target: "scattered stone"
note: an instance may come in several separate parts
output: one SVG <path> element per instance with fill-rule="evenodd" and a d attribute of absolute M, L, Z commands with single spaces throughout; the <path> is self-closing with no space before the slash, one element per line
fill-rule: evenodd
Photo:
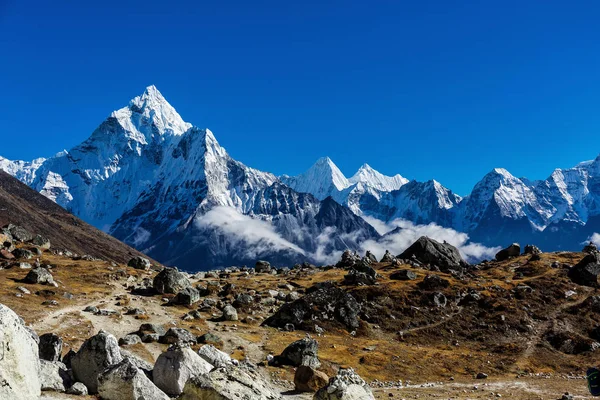
<path fill-rule="evenodd" d="M 423 281 L 418 284 L 419 287 L 426 290 L 433 290 L 446 288 L 450 286 L 450 282 L 436 274 L 430 274 L 425 277 Z"/>
<path fill-rule="evenodd" d="M 498 261 L 504 261 L 508 259 L 513 257 L 517 257 L 521 254 L 520 250 L 520 246 L 518 243 L 514 243 L 512 244 L 506 248 L 501 250 L 496 254 L 495 259 Z"/>
<path fill-rule="evenodd" d="M 272 268 L 269 262 L 261 260 L 260 260 L 256 262 L 255 268 L 255 272 L 258 273 L 270 273 L 272 269 Z"/>
<path fill-rule="evenodd" d="M 374 397 L 367 383 L 351 368 L 348 369 L 340 368 L 336 376 L 330 378 L 326 386 L 318 390 L 314 397 L 314 400 L 374 400 Z"/>
<path fill-rule="evenodd" d="M 60 392 L 65 392 L 72 384 L 72 378 L 66 366 L 62 362 L 56 361 L 40 360 L 40 372 L 41 390 L 45 391 L 50 390 Z"/>
<path fill-rule="evenodd" d="M 136 269 L 148 271 L 151 267 L 151 265 L 150 261 L 146 258 L 139 256 L 137 256 L 129 260 L 128 265 L 128 266 L 133 268 Z"/>
<path fill-rule="evenodd" d="M 169 397 L 152 382 L 141 369 L 136 366 L 128 356 L 120 362 L 110 367 L 103 371 L 98 377 L 98 393 L 103 400 L 169 400 Z"/>
<path fill-rule="evenodd" d="M 198 350 L 198 354 L 206 361 L 212 365 L 216 367 L 224 365 L 231 364 L 232 360 L 230 356 L 226 353 L 217 349 L 217 348 L 212 345 L 208 344 L 203 346 Z"/>
<path fill-rule="evenodd" d="M 221 339 L 218 335 L 211 333 L 207 333 L 198 337 L 198 343 L 203 344 L 211 344 L 217 346 L 221 346 L 223 343 Z"/>
<path fill-rule="evenodd" d="M 46 249 L 46 250 L 50 249 L 51 245 L 51 244 L 50 240 L 38 234 L 33 238 L 32 243 L 39 248 Z"/>
<path fill-rule="evenodd" d="M 20 242 L 29 242 L 33 240 L 33 236 L 29 231 L 22 227 L 16 225 L 10 224 L 6 226 L 2 229 L 8 230 L 14 240 L 16 240 Z"/>
<path fill-rule="evenodd" d="M 582 251 L 585 253 L 586 253 L 590 254 L 598 251 L 597 245 L 590 241 L 583 249 Z"/>
<path fill-rule="evenodd" d="M 410 270 L 404 269 L 405 270 L 400 270 L 391 274 L 389 279 L 396 280 L 414 280 L 417 278 L 417 274 L 414 272 Z"/>
<path fill-rule="evenodd" d="M 140 336 L 133 334 L 129 334 L 119 339 L 118 343 L 120 346 L 124 346 L 137 344 L 142 343 Z"/>
<path fill-rule="evenodd" d="M 39 337 L 39 358 L 43 360 L 52 361 L 59 361 L 62 355 L 63 342 L 61 338 L 57 335 L 52 333 L 47 333 Z"/>
<path fill-rule="evenodd" d="M 387 250 L 386 250 L 384 255 L 380 261 L 382 263 L 390 263 L 394 261 L 395 259 L 395 257 Z"/>
<path fill-rule="evenodd" d="M 299 392 L 315 392 L 326 385 L 329 379 L 326 374 L 311 367 L 302 365 L 297 368 L 295 373 L 294 380 L 295 390 Z"/>
<path fill-rule="evenodd" d="M 165 344 L 192 344 L 197 342 L 197 338 L 191 333 L 187 330 L 182 328 L 176 328 L 174 327 L 169 329 L 166 333 L 159 338 L 159 342 Z"/>
<path fill-rule="evenodd" d="M 274 357 L 272 364 L 275 365 L 289 365 L 297 367 L 301 365 L 310 366 L 308 367 L 316 368 L 320 367 L 320 362 L 318 358 L 318 343 L 316 340 L 308 338 L 303 338 L 303 339 L 293 342 L 285 348 L 281 355 Z"/>
<path fill-rule="evenodd" d="M 222 319 L 225 321 L 236 321 L 238 320 L 238 316 L 237 311 L 233 306 L 229 305 L 228 305 L 223 308 L 223 312 Z"/>
<path fill-rule="evenodd" d="M 41 267 L 36 268 L 31 270 L 23 280 L 26 283 L 37 284 L 50 285 L 54 286 L 56 285 L 53 278 L 52 274 L 45 268 Z"/>
<path fill-rule="evenodd" d="M 172 303 L 179 305 L 190 306 L 200 301 L 200 292 L 196 289 L 190 286 L 182 290 L 173 298 Z"/>
<path fill-rule="evenodd" d="M 158 357 L 153 370 L 153 380 L 157 387 L 169 395 L 174 396 L 180 395 L 189 379 L 195 376 L 206 374 L 212 370 L 213 366 L 210 364 L 188 347 L 172 346 Z"/>
<path fill-rule="evenodd" d="M 596 252 L 588 254 L 577 264 L 569 270 L 568 275 L 571 279 L 574 282 L 581 285 L 596 287 L 598 286 L 598 275 L 600 275 L 600 253 Z"/>
<path fill-rule="evenodd" d="M 76 380 L 85 384 L 90 394 L 98 394 L 98 377 L 102 371 L 109 367 L 122 361 L 123 359 L 119 349 L 117 339 L 112 335 L 102 330 L 98 334 L 85 341 L 77 353 L 71 360 L 71 364 L 74 376 Z"/>
<path fill-rule="evenodd" d="M 448 272 L 451 270 L 460 271 L 469 265 L 462 258 L 457 248 L 445 242 L 440 243 L 423 235 L 397 258 L 408 259 L 414 258 L 423 264 L 436 266 L 443 272 Z"/>
<path fill-rule="evenodd" d="M 488 375 L 482 372 L 480 372 L 476 375 L 476 379 L 487 379 L 488 377 Z"/>
<path fill-rule="evenodd" d="M 69 388 L 66 391 L 67 394 L 83 396 L 87 396 L 88 394 L 87 388 L 84 384 L 80 382 L 76 382 Z"/>
<path fill-rule="evenodd" d="M 190 282 L 184 274 L 180 272 L 175 268 L 165 268 L 158 274 L 157 274 L 153 281 L 153 286 L 156 291 L 161 294 L 176 294 L 183 290 L 191 285 Z"/>
<path fill-rule="evenodd" d="M 538 255 L 542 253 L 542 252 L 538 247 L 534 245 L 529 244 L 525 246 L 523 253 L 525 255 Z"/>

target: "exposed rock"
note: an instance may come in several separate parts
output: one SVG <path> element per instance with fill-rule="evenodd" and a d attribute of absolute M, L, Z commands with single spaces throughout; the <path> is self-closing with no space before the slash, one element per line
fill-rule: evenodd
<path fill-rule="evenodd" d="M 189 380 L 185 386 L 181 400 L 196 400 L 200 399 L 213 400 L 277 400 L 282 398 L 278 390 L 274 388 L 253 368 L 246 368 L 240 367 L 229 366 L 216 368 L 206 375 L 199 375 Z"/>
<path fill-rule="evenodd" d="M 598 249 L 595 243 L 591 242 L 590 242 L 583 248 L 582 252 L 590 254 L 589 253 L 597 252 L 598 250 Z"/>
<path fill-rule="evenodd" d="M 127 357 L 119 363 L 112 366 L 102 372 L 98 377 L 98 393 L 103 400 L 169 400 L 169 397 L 162 391 L 148 378 L 144 372 L 140 369 Z"/>
<path fill-rule="evenodd" d="M 583 285 L 596 287 L 598 284 L 598 275 L 600 275 L 600 253 L 596 252 L 588 254 L 577 264 L 569 270 L 568 274 L 571 279 L 576 283 Z"/>
<path fill-rule="evenodd" d="M 234 307 L 230 305 L 226 305 L 223 309 L 223 313 L 222 318 L 225 321 L 236 321 L 238 320 L 238 316 L 237 311 Z"/>
<path fill-rule="evenodd" d="M 46 333 L 48 334 L 41 335 L 39 339 L 39 358 L 43 360 L 52 361 L 59 361 L 62 355 L 62 351 L 63 343 L 62 339 L 58 335 L 51 333 Z"/>
<path fill-rule="evenodd" d="M 191 333 L 187 330 L 182 328 L 177 328 L 173 327 L 168 330 L 164 335 L 160 337 L 159 342 L 165 344 L 188 344 L 197 342 L 197 338 Z"/>
<path fill-rule="evenodd" d="M 0 250 L 0 258 L 8 260 L 13 260 L 15 257 L 11 252 L 3 248 L 1 249 Z"/>
<path fill-rule="evenodd" d="M 538 247 L 534 245 L 529 244 L 525 246 L 523 253 L 525 255 L 538 255 L 542 253 L 542 252 Z"/>
<path fill-rule="evenodd" d="M 414 258 L 423 264 L 437 266 L 442 272 L 447 272 L 451 270 L 459 271 L 468 265 L 462 258 L 457 248 L 445 242 L 440 243 L 423 235 L 398 257 L 402 259 L 409 259 Z"/>
<path fill-rule="evenodd" d="M 159 325 L 148 323 L 143 323 L 145 324 L 141 324 L 137 332 L 138 335 L 141 336 L 144 334 L 157 334 L 160 336 L 164 335 L 166 333 L 166 329 L 163 327 Z"/>
<path fill-rule="evenodd" d="M 344 290 L 332 284 L 324 284 L 313 287 L 312 291 L 298 300 L 284 305 L 273 315 L 263 322 L 263 325 L 284 328 L 286 324 L 292 323 L 298 329 L 303 329 L 311 332 L 316 321 L 321 325 L 324 321 L 331 322 L 336 321 L 341 324 L 350 331 L 357 329 L 359 325 L 359 319 L 360 307 L 355 298 Z"/>
<path fill-rule="evenodd" d="M 294 380 L 295 390 L 299 392 L 315 392 L 326 385 L 328 381 L 328 376 L 324 373 L 308 366 L 302 365 L 297 368 L 295 373 Z"/>
<path fill-rule="evenodd" d="M 567 330 L 558 330 L 552 329 L 545 333 L 544 337 L 548 343 L 557 350 L 566 354 L 573 354 L 575 355 L 585 353 L 593 352 L 600 349 L 600 343 L 592 339 Z"/>
<path fill-rule="evenodd" d="M 330 378 L 328 384 L 317 391 L 314 397 L 314 400 L 374 400 L 374 397 L 367 383 L 357 374 L 350 368 L 348 369 L 340 368 L 336 376 Z"/>
<path fill-rule="evenodd" d="M 157 274 L 153 281 L 153 286 L 156 291 L 161 294 L 176 294 L 183 290 L 191 285 L 190 282 L 184 274 L 180 272 L 175 268 L 165 268 L 158 274 Z"/>
<path fill-rule="evenodd" d="M 320 368 L 320 362 L 318 358 L 318 343 L 316 340 L 308 338 L 303 338 L 303 339 L 293 342 L 285 348 L 281 355 L 274 357 L 272 364 L 275 365 L 290 365 L 296 367 L 303 365 L 315 368 Z"/>
<path fill-rule="evenodd" d="M 4 227 L 11 235 L 13 239 L 22 242 L 29 242 L 33 240 L 33 236 L 29 231 L 22 227 L 16 225 L 10 224 Z"/>
<path fill-rule="evenodd" d="M 66 391 L 67 394 L 75 395 L 84 396 L 88 395 L 87 387 L 82 383 L 80 382 L 76 382 L 69 388 Z"/>
<path fill-rule="evenodd" d="M 36 256 L 35 255 L 31 250 L 20 248 L 18 248 L 14 250 L 13 249 L 12 254 L 13 256 L 18 259 L 32 259 Z"/>
<path fill-rule="evenodd" d="M 188 347 L 173 346 L 158 357 L 153 370 L 153 380 L 157 387 L 158 387 L 170 396 L 177 396 L 181 394 L 186 383 L 191 377 L 206 374 L 214 367 Z"/>
<path fill-rule="evenodd" d="M 71 360 L 71 365 L 75 379 L 85 384 L 90 394 L 94 394 L 98 393 L 98 377 L 101 372 L 107 368 L 122 361 L 122 357 L 119 349 L 117 339 L 112 335 L 102 330 L 98 334 L 85 341 L 77 353 Z"/>
<path fill-rule="evenodd" d="M 216 367 L 224 365 L 231 364 L 232 360 L 230 356 L 226 353 L 217 349 L 217 348 L 212 345 L 208 344 L 203 346 L 198 350 L 198 354 L 205 360 L 212 365 Z"/>
<path fill-rule="evenodd" d="M 38 345 L 31 332 L 25 326 L 23 321 L 9 308 L 0 303 L 0 354 L 3 354 L 0 358 L 0 399 L 23 400 L 37 399 L 40 395 L 41 390 L 40 373 L 40 364 L 38 356 Z"/>
<path fill-rule="evenodd" d="M 269 262 L 261 260 L 260 260 L 256 262 L 255 268 L 255 272 L 258 273 L 270 273 L 272 269 L 272 268 Z"/>
<path fill-rule="evenodd" d="M 520 255 L 520 246 L 518 243 L 514 243 L 512 244 L 506 248 L 501 250 L 497 253 L 495 257 L 497 261 L 503 261 L 513 257 L 516 257 Z"/>
<path fill-rule="evenodd" d="M 150 270 L 151 266 L 151 265 L 150 261 L 146 258 L 139 256 L 137 256 L 129 260 L 128 265 L 130 267 L 141 270 L 146 270 L 146 271 Z"/>
<path fill-rule="evenodd" d="M 50 285 L 54 286 L 55 284 L 52 274 L 45 268 L 41 267 L 37 267 L 29 271 L 27 275 L 23 281 L 27 283 L 36 284 Z"/>
<path fill-rule="evenodd" d="M 133 334 L 129 334 L 119 339 L 118 344 L 121 346 L 132 345 L 137 344 L 142 342 L 140 336 Z"/>
<path fill-rule="evenodd" d="M 383 263 L 390 263 L 394 261 L 395 259 L 395 257 L 387 250 L 386 250 L 384 255 L 381 259 L 380 262 Z"/>
<path fill-rule="evenodd" d="M 347 269 L 353 266 L 358 263 L 361 259 L 357 254 L 352 252 L 349 250 L 345 250 L 342 255 L 340 261 L 336 264 L 336 268 Z"/>
<path fill-rule="evenodd" d="M 218 335 L 211 333 L 207 333 L 198 337 L 198 343 L 203 344 L 211 344 L 219 346 L 221 346 L 223 343 L 221 339 Z"/>
<path fill-rule="evenodd" d="M 376 283 L 377 276 L 377 272 L 363 261 L 362 261 L 349 268 L 348 274 L 344 276 L 344 281 L 346 284 L 355 285 L 363 284 L 364 285 L 372 285 Z"/>
<path fill-rule="evenodd" d="M 46 250 L 50 249 L 51 245 L 51 244 L 50 240 L 38 234 L 33 238 L 32 243 L 39 248 L 46 249 Z"/>
<path fill-rule="evenodd" d="M 395 280 L 414 280 L 417 278 L 417 274 L 413 271 L 404 269 L 405 270 L 400 270 L 395 272 L 390 275 L 390 279 Z"/>
<path fill-rule="evenodd" d="M 434 306 L 442 308 L 447 306 L 447 299 L 445 295 L 444 294 L 439 292 L 436 292 L 431 295 L 431 299 Z"/>
<path fill-rule="evenodd" d="M 377 259 L 374 254 L 367 250 L 366 253 L 365 258 L 371 263 L 377 263 Z"/>
<path fill-rule="evenodd" d="M 196 289 L 190 286 L 182 290 L 173 298 L 172 303 L 175 304 L 187 306 L 190 306 L 200 301 L 200 292 Z"/>
<path fill-rule="evenodd" d="M 423 281 L 418 284 L 419 287 L 426 290 L 433 290 L 446 288 L 450 286 L 450 282 L 436 274 L 430 274 L 425 277 Z"/>
<path fill-rule="evenodd" d="M 476 375 L 476 379 L 487 379 L 488 377 L 488 375 L 482 372 L 480 372 Z"/>
<path fill-rule="evenodd" d="M 72 385 L 72 377 L 66 366 L 62 362 L 54 361 L 40 360 L 40 372 L 41 390 L 49 390 L 63 392 Z"/>

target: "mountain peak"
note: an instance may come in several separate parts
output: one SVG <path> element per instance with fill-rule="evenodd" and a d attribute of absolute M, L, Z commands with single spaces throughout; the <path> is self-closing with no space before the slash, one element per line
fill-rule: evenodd
<path fill-rule="evenodd" d="M 391 191 L 396 190 L 408 182 L 407 179 L 398 174 L 391 177 L 382 174 L 374 169 L 369 165 L 365 163 L 358 170 L 349 180 L 350 183 L 363 183 L 376 189 L 382 191 Z"/>

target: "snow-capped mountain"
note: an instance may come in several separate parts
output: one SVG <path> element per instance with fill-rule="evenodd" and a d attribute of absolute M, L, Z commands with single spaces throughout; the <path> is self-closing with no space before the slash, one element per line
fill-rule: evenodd
<path fill-rule="evenodd" d="M 329 199 L 322 201 L 309 194 L 299 193 L 281 184 L 274 175 L 250 168 L 231 158 L 219 144 L 210 130 L 197 128 L 184 121 L 153 85 L 126 106 L 114 112 L 81 144 L 46 160 L 36 160 L 31 163 L 1 159 L 0 167 L 28 184 L 79 217 L 159 260 L 191 270 L 235 263 L 251 262 L 261 258 L 288 264 L 295 261 L 314 260 L 324 252 L 335 252 L 358 246 L 358 241 L 379 238 L 377 232 L 361 218 Z M 337 237 L 328 239 L 335 232 Z"/>
<path fill-rule="evenodd" d="M 600 232 L 600 157 L 565 170 L 556 169 L 547 180 L 535 181 L 515 177 L 502 168 L 494 169 L 476 184 L 471 194 L 462 198 L 435 180 L 424 182 L 410 181 L 400 175 L 385 176 L 366 164 L 348 179 L 328 157 L 321 158 L 302 175 L 278 177 L 249 167 L 231 158 L 210 130 L 197 128 L 184 120 L 153 85 L 126 106 L 114 112 L 81 144 L 47 159 L 37 159 L 31 162 L 13 161 L 0 157 L 0 167 L 81 218 L 161 261 L 191 270 L 196 270 L 229 264 L 251 263 L 259 257 L 285 265 L 306 259 L 321 263 L 332 261 L 345 249 L 364 249 L 363 244 L 389 245 L 393 241 L 387 233 L 384 240 L 367 221 L 396 228 L 391 235 L 403 230 L 394 221 L 400 219 L 423 225 L 432 224 L 468 234 L 472 240 L 489 246 L 505 245 L 514 241 L 535 243 L 545 250 L 576 249 L 595 232 Z"/>

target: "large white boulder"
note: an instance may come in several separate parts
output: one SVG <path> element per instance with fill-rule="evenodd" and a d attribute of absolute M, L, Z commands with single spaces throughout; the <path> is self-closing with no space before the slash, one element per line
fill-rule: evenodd
<path fill-rule="evenodd" d="M 56 361 L 49 361 L 41 359 L 40 362 L 40 373 L 41 389 L 44 391 L 49 390 L 54 391 L 63 392 L 73 384 L 70 373 L 67 368 L 62 362 Z"/>
<path fill-rule="evenodd" d="M 80 382 L 86 385 L 90 394 L 94 394 L 98 393 L 98 377 L 105 369 L 122 361 L 123 360 L 117 340 L 113 335 L 102 330 L 98 334 L 85 341 L 79 350 L 73 357 L 71 361 L 71 365 L 75 379 Z"/>
<path fill-rule="evenodd" d="M 103 400 L 169 400 L 168 396 L 150 381 L 144 372 L 139 368 L 135 364 L 130 358 L 126 357 L 121 362 L 110 367 L 101 373 L 98 378 L 98 393 Z"/>
<path fill-rule="evenodd" d="M 231 365 L 216 368 L 207 374 L 194 377 L 189 380 L 185 386 L 181 400 L 251 400 L 277 400 L 282 398 L 278 390 L 272 387 L 269 383 L 256 369 L 249 367 L 236 367 Z"/>
<path fill-rule="evenodd" d="M 196 376 L 206 374 L 213 369 L 213 365 L 210 364 L 197 354 L 189 347 L 185 346 L 174 345 L 158 357 L 153 370 L 153 381 L 159 388 L 169 395 L 173 396 L 177 396 L 181 394 L 185 385 L 190 378 Z"/>
<path fill-rule="evenodd" d="M 206 344 L 199 349 L 198 353 L 203 359 L 209 363 L 214 366 L 219 366 L 223 365 L 232 364 L 232 360 L 230 356 L 226 353 L 218 349 L 210 344 Z"/>
<path fill-rule="evenodd" d="M 25 326 L 23 321 L 9 308 L 0 303 L 0 399 L 23 400 L 38 399 L 41 393 L 40 372 L 40 366 L 38 354 L 38 345 L 31 332 Z"/>
<path fill-rule="evenodd" d="M 373 400 L 375 399 L 369 387 L 365 381 L 351 368 L 346 369 L 340 368 L 336 376 L 331 378 L 326 386 L 317 391 L 313 399 L 316 400 Z"/>

